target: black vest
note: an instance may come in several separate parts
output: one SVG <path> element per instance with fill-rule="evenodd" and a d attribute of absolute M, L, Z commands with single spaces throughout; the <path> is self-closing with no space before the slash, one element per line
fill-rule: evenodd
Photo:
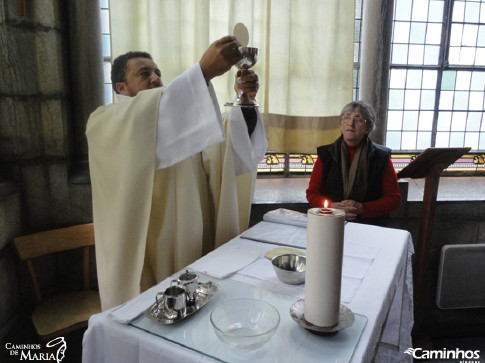
<path fill-rule="evenodd" d="M 341 169 L 341 145 L 343 141 L 342 136 L 332 144 L 321 146 L 317 148 L 318 157 L 322 163 L 322 175 L 321 188 L 320 192 L 334 201 L 338 202 L 343 200 L 343 185 Z M 368 163 L 369 167 L 368 178 L 368 186 L 363 200 L 357 202 L 365 202 L 375 200 L 382 196 L 382 173 L 391 154 L 391 149 L 374 143 L 369 140 L 368 151 Z M 373 218 L 358 218 L 353 222 L 383 226 L 387 225 L 388 217 L 388 213 L 382 216 Z"/>

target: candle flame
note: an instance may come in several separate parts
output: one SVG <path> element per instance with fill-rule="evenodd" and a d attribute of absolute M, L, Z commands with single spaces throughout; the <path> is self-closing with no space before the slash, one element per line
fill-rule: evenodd
<path fill-rule="evenodd" d="M 328 200 L 324 200 L 324 208 L 328 208 Z"/>

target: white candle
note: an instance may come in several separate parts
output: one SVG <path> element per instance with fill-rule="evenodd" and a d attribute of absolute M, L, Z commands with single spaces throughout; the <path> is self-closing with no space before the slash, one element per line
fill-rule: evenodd
<path fill-rule="evenodd" d="M 308 213 L 306 268 L 304 310 L 305 320 L 317 326 L 324 327 L 330 327 L 338 324 L 340 304 L 341 276 L 342 271 L 345 212 L 331 208 L 311 208 Z"/>

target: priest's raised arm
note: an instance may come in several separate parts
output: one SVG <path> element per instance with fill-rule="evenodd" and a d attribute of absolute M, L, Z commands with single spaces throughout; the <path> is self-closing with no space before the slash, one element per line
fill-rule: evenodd
<path fill-rule="evenodd" d="M 98 280 L 103 310 L 120 304 L 136 296 L 143 290 L 164 279 L 219 245 L 234 237 L 247 227 L 253 186 L 257 164 L 263 157 L 267 144 L 264 130 L 259 113 L 244 115 L 240 108 L 234 108 L 222 119 L 214 91 L 210 82 L 213 77 L 223 74 L 240 59 L 237 38 L 226 36 L 213 43 L 199 61 L 164 88 L 161 79 L 161 72 L 147 52 L 129 52 L 117 58 L 112 66 L 112 82 L 119 102 L 98 108 L 90 117 L 86 129 L 88 143 L 93 205 Z M 250 73 L 237 75 L 237 82 L 257 92 L 257 75 Z"/>

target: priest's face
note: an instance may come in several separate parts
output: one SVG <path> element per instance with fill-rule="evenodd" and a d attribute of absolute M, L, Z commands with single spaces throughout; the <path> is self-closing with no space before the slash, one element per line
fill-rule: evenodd
<path fill-rule="evenodd" d="M 140 91 L 164 86 L 161 80 L 161 71 L 153 61 L 148 58 L 139 57 L 137 58 L 132 58 L 127 61 L 127 69 L 125 75 L 125 81 L 116 83 L 116 89 L 120 94 L 133 97 Z"/>

